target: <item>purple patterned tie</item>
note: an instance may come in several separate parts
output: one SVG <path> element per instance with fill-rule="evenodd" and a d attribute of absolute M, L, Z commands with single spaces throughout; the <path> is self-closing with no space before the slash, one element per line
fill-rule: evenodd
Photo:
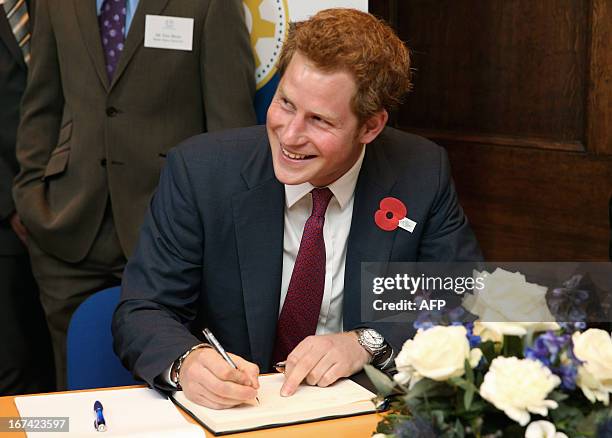
<path fill-rule="evenodd" d="M 326 257 L 323 231 L 326 209 L 333 194 L 329 188 L 317 188 L 312 190 L 313 209 L 311 215 L 305 223 L 303 234 L 282 310 L 278 321 L 276 340 L 273 356 L 275 362 L 285 360 L 288 355 L 305 337 L 315 334 L 319 316 L 325 283 L 325 275 Z"/>
<path fill-rule="evenodd" d="M 106 66 L 109 82 L 112 82 L 113 76 L 121 53 L 124 47 L 125 36 L 124 38 L 126 15 L 126 0 L 104 0 L 101 9 L 99 17 L 99 23 L 101 40 L 106 62 Z"/>

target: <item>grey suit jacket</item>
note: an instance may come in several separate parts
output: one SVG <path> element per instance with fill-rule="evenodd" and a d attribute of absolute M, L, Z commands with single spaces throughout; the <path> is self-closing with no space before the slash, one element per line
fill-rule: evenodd
<path fill-rule="evenodd" d="M 25 253 L 25 248 L 10 227 L 9 220 L 15 209 L 11 191 L 12 187 L 12 182 L 19 169 L 15 154 L 16 134 L 19 121 L 19 110 L 21 98 L 26 86 L 27 68 L 21 51 L 16 41 L 4 11 L 0 9 L 0 148 L 0 255 L 11 255 Z"/>
<path fill-rule="evenodd" d="M 156 185 L 168 149 L 183 139 L 198 133 L 255 123 L 252 101 L 254 90 L 253 58 L 240 0 L 141 0 L 134 17 L 112 82 L 108 83 L 96 14 L 95 0 L 38 0 L 36 10 L 37 18 L 32 41 L 32 60 L 29 81 L 23 100 L 23 115 L 18 134 L 18 154 L 21 170 L 15 181 L 14 195 L 17 208 L 36 243 L 44 250 L 66 261 L 75 262 L 85 257 L 98 231 L 109 196 L 120 243 L 127 256 L 132 252 L 150 196 Z M 145 16 L 149 14 L 194 18 L 193 51 L 144 48 Z"/>
<path fill-rule="evenodd" d="M 209 327 L 227 349 L 258 364 L 263 373 L 270 368 L 279 310 L 282 266 L 285 194 L 283 185 L 275 178 L 268 139 L 263 126 L 193 137 L 171 153 L 145 220 L 137 248 L 124 273 L 121 299 L 114 318 L 115 350 L 128 368 L 151 384 L 177 357 L 199 342 L 198 336 L 202 327 Z M 345 331 L 362 326 L 361 315 L 360 283 L 362 262 L 433 261 L 474 261 L 482 258 L 478 245 L 459 204 L 451 179 L 445 150 L 422 138 L 387 127 L 376 140 L 368 146 L 356 186 L 351 227 L 348 239 L 344 283 L 343 322 Z M 388 233 L 375 225 L 374 216 L 382 199 L 390 195 L 407 203 L 410 218 L 419 224 L 412 234 L 401 229 Z M 368 324 L 382 334 L 398 351 L 403 341 L 413 333 L 411 324 Z"/>

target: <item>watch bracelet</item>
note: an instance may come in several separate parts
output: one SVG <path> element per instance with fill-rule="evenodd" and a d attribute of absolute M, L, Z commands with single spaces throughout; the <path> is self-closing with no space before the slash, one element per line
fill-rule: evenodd
<path fill-rule="evenodd" d="M 188 350 L 177 359 L 175 361 L 173 364 L 173 372 L 177 379 L 172 379 L 178 390 L 182 390 L 180 383 L 180 371 L 184 361 L 187 357 L 190 354 L 196 350 L 203 348 L 213 348 L 209 343 L 201 343 L 194 346 Z"/>
<path fill-rule="evenodd" d="M 394 358 L 394 350 L 392 346 L 388 343 L 386 343 L 386 350 L 380 357 L 375 360 L 371 361 L 372 367 L 373 366 L 380 370 L 384 370 L 388 368 Z M 385 358 L 384 361 L 380 359 Z"/>

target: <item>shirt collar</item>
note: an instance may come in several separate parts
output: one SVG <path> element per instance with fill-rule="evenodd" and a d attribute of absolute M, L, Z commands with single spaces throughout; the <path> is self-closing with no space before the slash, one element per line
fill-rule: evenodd
<path fill-rule="evenodd" d="M 365 146 L 363 146 L 359 157 L 353 166 L 342 176 L 328 186 L 337 200 L 341 209 L 344 209 L 353 195 L 365 154 Z M 311 183 L 306 182 L 298 185 L 284 185 L 285 189 L 286 207 L 290 208 L 315 188 Z"/>

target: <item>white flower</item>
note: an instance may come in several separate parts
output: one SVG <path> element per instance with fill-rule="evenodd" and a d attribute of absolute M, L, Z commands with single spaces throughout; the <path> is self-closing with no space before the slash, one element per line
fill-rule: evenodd
<path fill-rule="evenodd" d="M 424 377 L 438 381 L 443 381 L 453 377 L 458 377 L 463 375 L 465 371 L 465 362 L 467 358 L 472 367 L 477 366 L 482 356 L 480 349 L 470 349 L 466 328 L 462 326 L 437 326 L 427 330 L 419 330 L 413 339 L 406 341 L 402 349 L 395 360 L 398 373 L 395 378 L 396 382 L 404 384 L 408 383 L 413 384 Z"/>
<path fill-rule="evenodd" d="M 555 425 L 547 421 L 537 421 L 529 424 L 525 432 L 525 438 L 567 438 L 567 435 L 561 432 L 556 431 Z"/>
<path fill-rule="evenodd" d="M 498 268 L 492 273 L 474 271 L 473 276 L 482 278 L 483 288 L 475 291 L 473 295 L 466 295 L 462 305 L 469 311 L 478 316 L 483 329 L 497 337 L 505 335 L 523 336 L 534 332 L 560 329 L 549 309 L 545 299 L 547 288 L 526 281 L 525 276 L 518 272 L 514 273 Z"/>
<path fill-rule="evenodd" d="M 479 321 L 475 321 L 473 328 L 473 334 L 480 337 L 482 342 L 491 341 L 497 343 L 501 343 L 503 340 L 503 335 L 496 330 L 492 330 L 486 327 Z"/>
<path fill-rule="evenodd" d="M 377 433 L 371 436 L 373 437 L 370 438 L 385 438 L 388 436 L 385 434 L 381 433 Z"/>
<path fill-rule="evenodd" d="M 555 401 L 545 399 L 550 392 L 561 383 L 560 378 L 554 374 L 540 362 L 527 359 L 519 359 L 515 357 L 498 357 L 493 360 L 480 388 L 480 396 L 490 402 L 497 408 L 505 412 L 507 416 L 523 426 L 527 425 L 530 419 L 530 412 L 546 416 L 549 408 L 555 409 L 559 406 Z"/>
<path fill-rule="evenodd" d="M 612 339 L 608 333 L 599 329 L 589 329 L 582 333 L 576 332 L 572 338 L 574 355 L 584 363 L 578 369 L 577 383 L 585 395 L 592 403 L 600 401 L 607 405 L 609 404 L 609 395 L 612 390 Z"/>

